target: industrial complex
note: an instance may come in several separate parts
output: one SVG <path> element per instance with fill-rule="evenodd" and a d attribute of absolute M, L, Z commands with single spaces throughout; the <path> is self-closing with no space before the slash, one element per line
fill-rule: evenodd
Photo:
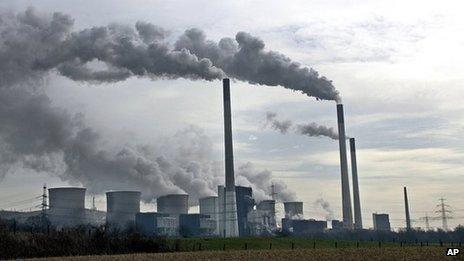
<path fill-rule="evenodd" d="M 317 233 L 322 233 L 328 230 L 327 220 L 305 219 L 303 215 L 303 202 L 277 202 L 272 194 L 268 199 L 258 202 L 254 199 L 252 187 L 235 186 L 233 148 L 230 85 L 229 79 L 223 79 L 225 170 L 225 184 L 217 186 L 217 194 L 202 198 L 197 202 L 190 202 L 191 205 L 199 205 L 199 213 L 189 213 L 189 194 L 174 194 L 164 195 L 156 198 L 156 212 L 140 212 L 141 192 L 137 191 L 106 191 L 106 212 L 98 210 L 94 207 L 90 209 L 85 208 L 86 188 L 73 187 L 48 188 L 48 204 L 45 200 L 46 192 L 44 186 L 44 199 L 42 211 L 28 212 L 20 212 L 4 211 L 0 212 L 0 218 L 13 219 L 24 222 L 38 216 L 47 220 L 47 224 L 57 228 L 80 226 L 104 226 L 110 229 L 135 229 L 141 234 L 147 236 L 167 236 L 171 237 L 186 236 L 204 236 L 235 237 L 273 235 L 279 232 L 290 235 L 301 236 Z M 351 162 L 353 193 L 353 207 L 350 190 L 343 105 L 337 104 L 337 111 L 341 175 L 342 211 L 343 221 L 331 220 L 331 229 L 336 231 L 343 230 L 363 229 L 357 168 L 355 138 L 349 138 Z M 389 214 L 375 214 L 373 216 L 374 230 L 390 230 Z M 276 213 L 276 204 L 283 204 L 285 215 L 281 220 L 277 220 Z M 404 188 L 408 229 L 410 225 L 406 188 Z"/>

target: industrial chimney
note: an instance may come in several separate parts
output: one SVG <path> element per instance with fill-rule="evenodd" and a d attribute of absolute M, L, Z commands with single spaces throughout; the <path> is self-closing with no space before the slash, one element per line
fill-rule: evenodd
<path fill-rule="evenodd" d="M 344 119 L 343 104 L 337 104 L 338 131 L 339 135 L 340 162 L 341 166 L 341 175 L 342 197 L 343 221 L 344 227 L 348 229 L 353 229 L 353 222 L 351 202 L 349 183 L 348 170 L 347 164 L 346 145 L 346 139 L 345 132 Z"/>
<path fill-rule="evenodd" d="M 238 224 L 235 188 L 233 154 L 232 125 L 231 112 L 230 89 L 230 80 L 226 78 L 227 79 L 223 79 L 223 91 L 224 113 L 224 131 L 225 153 L 225 194 L 223 198 L 224 202 L 223 201 L 224 229 L 223 236 L 228 237 L 238 237 Z"/>
<path fill-rule="evenodd" d="M 357 167 L 356 150 L 355 141 L 354 137 L 349 139 L 350 143 L 351 163 L 352 174 L 353 190 L 354 212 L 354 228 L 357 229 L 362 229 L 362 218 L 360 202 L 359 189 L 358 178 Z"/>
<path fill-rule="evenodd" d="M 404 187 L 404 196 L 405 206 L 406 224 L 406 230 L 411 230 L 411 222 L 410 218 L 409 205 L 407 193 L 407 189 L 408 188 Z"/>

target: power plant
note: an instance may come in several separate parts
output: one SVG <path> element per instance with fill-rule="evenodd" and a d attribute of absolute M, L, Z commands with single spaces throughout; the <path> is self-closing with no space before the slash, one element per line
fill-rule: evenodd
<path fill-rule="evenodd" d="M 281 221 L 282 227 L 278 225 L 276 207 L 277 203 L 274 183 L 269 198 L 256 202 L 253 196 L 253 191 L 251 187 L 235 186 L 230 88 L 230 79 L 223 79 L 224 132 L 225 166 L 225 184 L 218 186 L 217 195 L 213 195 L 199 199 L 199 213 L 189 213 L 189 194 L 168 194 L 156 198 L 156 212 L 140 212 L 141 191 L 112 191 L 106 192 L 107 212 L 97 211 L 94 205 L 91 209 L 85 209 L 85 188 L 70 187 L 66 188 L 49 188 L 49 209 L 44 209 L 42 216 L 47 215 L 52 225 L 59 227 L 67 227 L 81 225 L 97 225 L 106 224 L 106 227 L 122 229 L 134 228 L 144 236 L 213 236 L 228 237 L 272 235 L 279 231 L 293 235 L 304 236 L 327 231 L 327 222 L 313 219 L 304 219 L 303 210 L 303 202 L 299 201 L 282 202 L 284 209 L 284 217 Z M 350 138 L 351 165 L 353 182 L 354 214 L 355 220 L 353 224 L 351 200 L 349 184 L 343 105 L 337 104 L 338 134 L 340 157 L 343 221 L 332 220 L 332 230 L 359 229 L 363 228 L 362 223 L 355 144 L 354 138 Z M 374 216 L 374 226 L 385 228 L 385 216 Z M 44 200 L 43 207 L 48 206 Z"/>

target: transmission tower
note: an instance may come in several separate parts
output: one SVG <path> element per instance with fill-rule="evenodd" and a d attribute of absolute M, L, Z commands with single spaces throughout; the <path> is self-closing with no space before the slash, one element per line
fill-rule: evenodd
<path fill-rule="evenodd" d="M 447 208 L 450 208 L 450 206 L 444 203 L 445 199 L 444 198 L 440 198 L 440 204 L 439 204 L 436 206 L 440 209 L 434 212 L 441 214 L 442 223 L 442 227 L 444 231 L 448 231 L 448 222 L 447 224 L 448 218 L 451 218 L 448 215 L 448 213 L 452 213 L 452 211 Z"/>
<path fill-rule="evenodd" d="M 428 213 L 427 212 L 424 218 L 426 229 L 426 231 L 429 231 L 430 230 L 430 226 Z"/>
<path fill-rule="evenodd" d="M 44 227 L 44 228 L 46 227 L 48 222 L 47 221 L 47 215 L 46 211 L 48 206 L 47 201 L 48 196 L 47 195 L 47 188 L 45 183 L 43 186 L 43 193 L 41 197 L 42 197 L 41 210 L 41 214 L 42 224 Z"/>

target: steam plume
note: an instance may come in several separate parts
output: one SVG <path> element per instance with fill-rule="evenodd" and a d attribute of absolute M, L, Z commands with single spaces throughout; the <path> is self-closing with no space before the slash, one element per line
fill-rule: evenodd
<path fill-rule="evenodd" d="M 326 213 L 326 220 L 333 220 L 334 216 L 334 213 L 332 209 L 331 208 L 330 203 L 322 198 L 320 198 L 314 201 L 314 206 L 318 207 L 320 206 Z"/>
<path fill-rule="evenodd" d="M 277 120 L 277 114 L 273 112 L 266 112 L 266 121 L 265 126 L 269 127 L 280 132 L 280 133 L 284 134 L 288 133 L 289 130 L 293 129 L 297 133 L 301 135 L 312 136 L 325 136 L 338 141 L 338 135 L 333 128 L 320 125 L 314 123 L 302 124 L 298 124 L 293 128 L 294 125 L 292 121 L 288 120 Z"/>

